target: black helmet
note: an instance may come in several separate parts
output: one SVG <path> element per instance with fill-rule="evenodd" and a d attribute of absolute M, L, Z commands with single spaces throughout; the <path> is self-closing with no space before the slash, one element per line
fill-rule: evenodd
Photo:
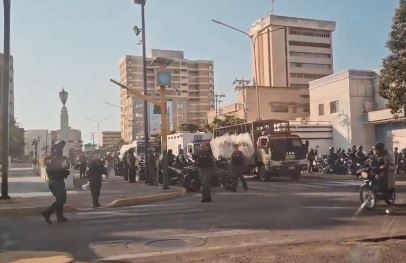
<path fill-rule="evenodd" d="M 385 148 L 384 143 L 379 143 L 381 142 L 377 143 L 376 143 L 374 147 L 375 150 L 379 152 L 381 152 L 385 150 Z"/>
<path fill-rule="evenodd" d="M 66 145 L 66 142 L 63 140 L 61 140 L 56 142 L 52 145 L 51 149 L 51 153 L 52 152 L 56 154 L 62 154 L 64 146 Z"/>
<path fill-rule="evenodd" d="M 394 150 L 397 151 L 398 151 L 398 147 L 394 147 Z"/>
<path fill-rule="evenodd" d="M 328 150 L 334 150 L 334 147 L 332 146 L 328 148 L 330 149 Z"/>
<path fill-rule="evenodd" d="M 363 146 L 362 145 L 358 147 L 358 150 L 363 150 Z"/>

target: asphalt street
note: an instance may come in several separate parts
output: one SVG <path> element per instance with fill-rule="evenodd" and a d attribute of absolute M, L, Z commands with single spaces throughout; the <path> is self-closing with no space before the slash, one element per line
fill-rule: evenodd
<path fill-rule="evenodd" d="M 200 203 L 200 194 L 188 194 L 181 198 L 166 202 L 134 207 L 95 210 L 88 212 L 69 214 L 70 222 L 62 225 L 55 223 L 49 227 L 40 217 L 0 218 L 0 250 L 10 251 L 19 250 L 31 250 L 38 251 L 47 250 L 64 251 L 72 253 L 78 261 L 94 261 L 98 260 L 119 261 L 130 259 L 142 262 L 161 262 L 158 258 L 163 257 L 176 259 L 176 255 L 190 253 L 201 259 L 223 251 L 239 249 L 243 250 L 251 247 L 300 244 L 308 244 L 312 242 L 352 242 L 381 237 L 392 237 L 402 239 L 406 234 L 406 180 L 399 180 L 397 186 L 398 204 L 389 216 L 384 214 L 386 206 L 382 204 L 373 211 L 361 210 L 358 192 L 361 180 L 343 180 L 337 176 L 333 178 L 304 178 L 299 182 L 292 182 L 287 179 L 275 179 L 269 182 L 248 181 L 249 190 L 245 193 L 240 186 L 238 193 L 227 192 L 220 188 L 213 189 L 213 203 Z"/>

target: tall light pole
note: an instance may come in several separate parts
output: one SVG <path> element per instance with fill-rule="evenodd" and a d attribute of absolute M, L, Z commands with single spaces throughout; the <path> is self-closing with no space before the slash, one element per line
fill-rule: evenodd
<path fill-rule="evenodd" d="M 90 119 L 92 118 L 86 118 L 87 120 L 95 122 L 97 124 L 98 140 L 98 146 L 100 149 L 100 124 L 110 118 L 108 116 L 107 118 L 100 120 Z"/>
<path fill-rule="evenodd" d="M 243 96 L 243 112 L 245 121 L 247 121 L 247 110 L 246 95 L 246 91 L 248 84 L 249 86 L 250 80 L 246 80 L 243 78 L 241 79 L 236 79 L 233 83 L 233 85 L 237 85 L 235 87 L 235 91 L 241 91 Z"/>
<path fill-rule="evenodd" d="M 258 73 L 257 65 L 256 48 L 256 44 L 255 46 L 256 41 L 259 36 L 283 29 L 285 29 L 285 27 L 283 27 L 261 33 L 254 36 L 242 30 L 224 23 L 214 19 L 212 19 L 212 23 L 213 22 L 231 29 L 240 33 L 241 33 L 249 38 L 251 42 L 253 51 L 254 65 L 254 76 L 253 80 L 255 85 L 256 92 L 257 116 L 257 120 L 261 120 L 260 105 L 259 93 L 258 80 L 258 76 L 257 71 Z M 272 26 L 270 24 L 269 26 L 263 29 L 263 30 L 268 28 Z"/>
<path fill-rule="evenodd" d="M 9 94 L 10 72 L 10 18 L 11 0 L 3 0 L 4 6 L 4 44 L 3 67 L 3 77 L 2 82 L 3 86 L 2 93 L 2 100 L 0 101 L 2 104 L 2 134 L 1 138 L 2 152 L 1 160 L 2 166 L 2 174 L 1 195 L 0 199 L 10 199 L 8 192 L 8 166 L 9 144 Z"/>
<path fill-rule="evenodd" d="M 148 97 L 147 82 L 147 74 L 146 47 L 146 37 L 145 14 L 145 8 L 146 0 L 134 0 L 134 3 L 137 4 L 141 5 L 142 26 L 141 31 L 139 28 L 135 27 L 134 28 L 135 33 L 139 36 L 140 30 L 142 33 L 143 59 L 143 69 L 144 91 L 144 95 Z M 145 164 L 146 174 L 149 174 L 149 165 L 148 156 L 147 152 L 149 147 L 149 140 L 148 117 L 148 102 L 144 100 L 144 132 L 145 158 Z"/>
<path fill-rule="evenodd" d="M 213 97 L 214 97 L 215 103 L 215 116 L 217 119 L 218 113 L 218 105 L 222 102 L 224 101 L 221 99 L 226 97 L 224 96 L 226 95 L 222 94 L 215 93 Z"/>

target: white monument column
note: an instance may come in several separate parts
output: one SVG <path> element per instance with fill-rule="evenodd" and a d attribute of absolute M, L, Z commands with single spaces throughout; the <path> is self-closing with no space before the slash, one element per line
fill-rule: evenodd
<path fill-rule="evenodd" d="M 59 94 L 60 99 L 63 104 L 61 111 L 61 116 L 60 121 L 61 121 L 60 125 L 61 137 L 60 139 L 65 141 L 66 143 L 65 148 L 64 146 L 63 154 L 65 157 L 69 157 L 69 151 L 70 147 L 69 142 L 69 136 L 70 132 L 69 121 L 68 111 L 66 105 L 66 104 L 68 97 L 68 92 L 67 92 L 63 89 Z"/>
<path fill-rule="evenodd" d="M 59 96 L 63 105 L 62 109 L 61 110 L 61 124 L 60 128 L 61 136 L 60 140 L 65 140 L 66 144 L 63 150 L 63 154 L 65 157 L 69 157 L 70 146 L 69 139 L 70 129 L 69 124 L 69 120 L 68 111 L 66 105 L 66 104 L 68 97 L 68 92 L 67 92 L 63 89 L 59 94 Z M 72 169 L 68 177 L 65 181 L 66 190 L 67 189 L 74 189 L 74 180 L 73 171 Z"/>

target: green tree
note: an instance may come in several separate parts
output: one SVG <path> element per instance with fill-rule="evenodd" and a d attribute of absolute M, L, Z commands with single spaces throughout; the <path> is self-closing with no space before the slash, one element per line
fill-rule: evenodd
<path fill-rule="evenodd" d="M 225 116 L 225 118 L 223 119 L 215 118 L 212 123 L 206 126 L 206 130 L 210 132 L 211 132 L 215 129 L 220 127 L 231 126 L 237 124 L 245 123 L 245 120 L 243 119 L 237 118 L 233 116 Z"/>
<path fill-rule="evenodd" d="M 388 105 L 393 114 L 404 112 L 406 112 L 406 0 L 400 0 L 400 4 L 395 13 L 389 40 L 386 46 L 390 49 L 391 53 L 388 57 L 383 60 L 383 67 L 380 73 L 380 93 L 384 98 L 388 99 Z"/>

